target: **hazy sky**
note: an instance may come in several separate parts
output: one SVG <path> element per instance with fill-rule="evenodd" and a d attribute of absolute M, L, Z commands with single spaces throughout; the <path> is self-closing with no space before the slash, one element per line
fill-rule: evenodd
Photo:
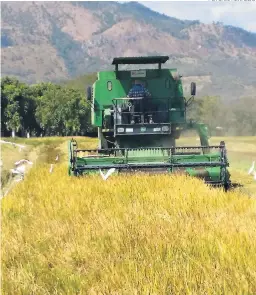
<path fill-rule="evenodd" d="M 231 25 L 240 27 L 249 31 L 256 32 L 256 1 L 222 1 L 218 2 L 205 0 L 207 1 L 200 2 L 202 1 L 190 1 L 186 2 L 180 1 L 173 2 L 171 1 L 137 1 L 142 4 L 158 12 L 163 13 L 169 16 L 175 17 L 181 19 L 194 20 L 198 20 L 204 23 L 210 23 L 214 21 L 218 21 L 222 22 L 227 25 Z"/>

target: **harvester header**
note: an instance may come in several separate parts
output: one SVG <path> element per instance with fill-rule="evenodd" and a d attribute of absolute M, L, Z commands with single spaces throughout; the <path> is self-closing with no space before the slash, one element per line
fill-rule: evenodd
<path fill-rule="evenodd" d="M 181 78 L 176 69 L 162 69 L 161 65 L 168 62 L 169 56 L 147 56 L 143 57 L 117 57 L 113 59 L 112 64 L 116 68 L 112 71 L 99 72 L 97 81 L 87 89 L 87 98 L 91 105 L 91 123 L 98 128 L 98 150 L 84 150 L 78 149 L 77 142 L 73 141 L 69 142 L 69 175 L 81 175 L 91 173 L 103 169 L 114 169 L 118 172 L 129 171 L 160 172 L 172 173 L 181 171 L 189 175 L 202 178 L 208 183 L 223 186 L 227 189 L 229 185 L 228 161 L 224 141 L 217 146 L 209 146 L 208 140 L 209 136 L 207 126 L 201 122 L 187 121 L 186 114 L 187 107 L 192 103 L 196 92 L 196 84 L 191 81 L 191 96 L 188 100 L 184 97 Z M 176 140 L 180 137 L 182 130 L 195 129 L 200 137 L 201 146 L 185 147 L 176 147 Z M 120 70 L 117 66 L 127 64 L 158 64 L 158 69 Z"/>

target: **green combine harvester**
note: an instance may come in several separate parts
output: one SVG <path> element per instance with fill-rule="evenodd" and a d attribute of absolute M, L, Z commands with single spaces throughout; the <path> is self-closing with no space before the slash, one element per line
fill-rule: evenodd
<path fill-rule="evenodd" d="M 208 137 L 208 129 L 205 124 L 186 120 L 186 109 L 193 102 L 196 91 L 196 84 L 191 81 L 191 97 L 186 100 L 183 95 L 183 89 L 181 79 L 176 69 L 162 69 L 161 66 L 170 58 L 166 56 L 153 56 L 149 57 L 126 57 L 114 58 L 112 63 L 116 70 L 99 72 L 97 81 L 87 89 L 87 98 L 91 105 L 91 123 L 98 128 L 98 136 L 99 144 L 98 149 L 79 149 L 76 141 L 72 139 L 69 143 L 69 175 L 78 176 L 102 171 L 131 172 L 176 173 L 183 173 L 203 179 L 207 183 L 216 186 L 220 186 L 227 190 L 230 185 L 229 173 L 227 169 L 229 165 L 227 158 L 225 143 L 221 142 L 216 146 L 209 146 Z M 201 145 L 179 147 L 175 146 L 175 140 L 180 137 L 181 131 L 195 128 L 200 138 Z M 158 64 L 157 69 L 120 70 L 118 65 L 129 65 L 131 64 Z"/>

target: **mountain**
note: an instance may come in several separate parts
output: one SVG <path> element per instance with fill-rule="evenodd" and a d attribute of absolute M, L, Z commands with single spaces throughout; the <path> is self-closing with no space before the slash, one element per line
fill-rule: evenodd
<path fill-rule="evenodd" d="M 197 82 L 198 95 L 219 95 L 227 99 L 245 96 L 254 96 L 256 89 L 256 34 L 236 27 L 226 26 L 220 23 L 204 24 L 198 21 L 181 20 L 155 12 L 136 2 L 127 2 L 123 3 L 113 2 L 31 2 L 1 2 L 1 25 L 2 75 L 11 75 L 29 83 L 44 81 L 59 82 L 89 73 L 110 68 L 112 59 L 117 56 L 154 55 L 158 54 L 169 55 L 170 59 L 165 67 L 177 67 L 183 78 L 186 88 L 192 80 Z"/>

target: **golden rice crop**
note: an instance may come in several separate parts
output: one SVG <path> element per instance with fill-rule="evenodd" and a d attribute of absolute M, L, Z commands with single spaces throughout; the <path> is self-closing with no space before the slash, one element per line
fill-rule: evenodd
<path fill-rule="evenodd" d="M 65 164 L 59 164 L 51 175 L 48 164 L 33 168 L 25 181 L 19 184 L 2 202 L 2 261 L 3 281 L 2 290 L 8 294 L 120 294 L 256 294 L 256 200 L 238 192 L 225 193 L 218 189 L 210 189 L 199 180 L 184 176 L 158 175 L 130 175 L 112 176 L 104 182 L 99 175 L 81 178 L 71 178 L 67 176 L 67 168 Z"/>

